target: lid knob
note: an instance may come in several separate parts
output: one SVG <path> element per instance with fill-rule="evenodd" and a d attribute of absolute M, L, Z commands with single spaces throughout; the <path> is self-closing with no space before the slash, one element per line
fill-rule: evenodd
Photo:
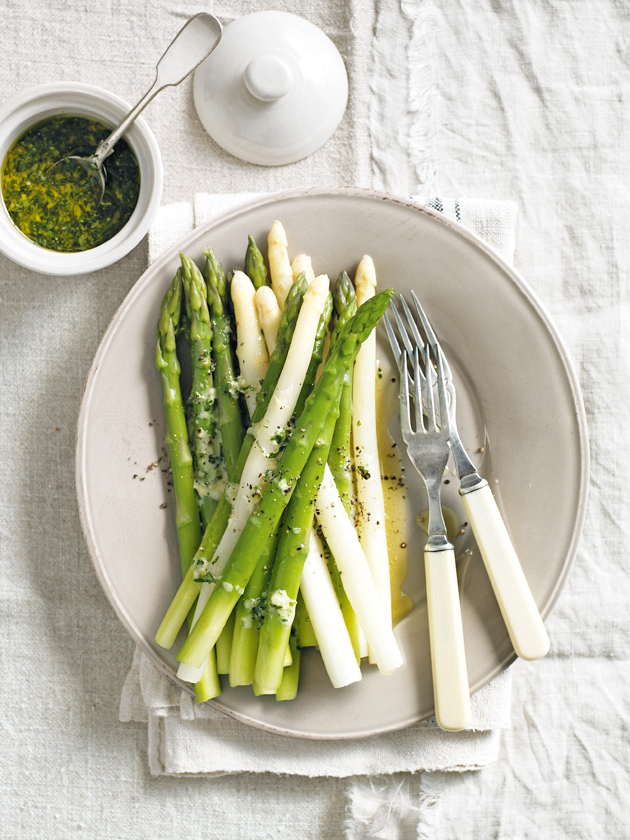
<path fill-rule="evenodd" d="M 277 101 L 287 94 L 291 88 L 293 80 L 293 74 L 288 64 L 276 55 L 269 54 L 259 56 L 251 60 L 245 69 L 244 80 L 248 91 L 256 98 L 265 102 Z"/>

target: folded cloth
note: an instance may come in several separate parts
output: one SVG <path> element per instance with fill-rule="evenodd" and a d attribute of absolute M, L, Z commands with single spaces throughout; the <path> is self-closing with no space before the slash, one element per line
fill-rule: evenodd
<path fill-rule="evenodd" d="M 320 741 L 283 737 L 247 726 L 225 714 L 209 703 L 196 706 L 193 698 L 168 679 L 137 649 L 121 695 L 120 720 L 147 722 L 149 768 L 153 775 L 221 775 L 250 772 L 337 777 L 378 777 L 403 772 L 434 771 L 460 771 L 481 768 L 497 758 L 501 729 L 510 727 L 511 674 L 509 669 L 472 695 L 472 724 L 468 731 L 453 733 L 441 731 L 433 721 L 425 721 L 402 730 L 364 740 L 342 741 Z M 416 199 L 471 228 L 508 262 L 513 260 L 517 207 L 511 202 L 480 200 Z M 193 202 L 163 206 L 149 234 L 149 258 L 150 262 L 196 227 L 222 212 L 259 196 L 255 194 L 223 195 L 197 194 Z M 402 790 L 397 787 L 394 797 L 386 785 L 380 789 L 371 783 L 368 787 L 355 785 L 351 793 L 349 837 L 361 838 L 361 814 L 381 809 L 391 815 L 403 811 L 410 820 Z M 425 791 L 421 799 L 429 809 L 436 796 Z M 364 834 L 391 837 L 395 834 Z"/>
<path fill-rule="evenodd" d="M 481 768 L 496 759 L 500 730 L 510 726 L 510 696 L 511 682 L 509 669 L 472 696 L 472 729 L 464 732 L 452 733 L 441 731 L 434 722 L 422 722 L 400 731 L 364 740 L 338 741 L 320 741 L 283 737 L 250 727 L 223 713 L 209 703 L 197 706 L 191 695 L 182 691 L 159 671 L 144 654 L 137 649 L 122 691 L 120 714 L 121 721 L 139 721 L 148 723 L 148 755 L 150 772 L 154 775 L 223 775 L 244 772 L 340 777 L 363 775 L 370 776 L 422 770 L 460 771 Z"/>

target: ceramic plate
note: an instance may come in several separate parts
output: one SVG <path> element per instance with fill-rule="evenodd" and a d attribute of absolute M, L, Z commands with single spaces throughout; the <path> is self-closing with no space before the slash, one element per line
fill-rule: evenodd
<path fill-rule="evenodd" d="M 78 426 L 77 488 L 83 526 L 96 573 L 113 608 L 134 642 L 173 680 L 180 639 L 171 652 L 159 648 L 152 638 L 180 580 L 173 505 L 165 477 L 164 428 L 160 381 L 154 366 L 155 330 L 160 301 L 177 268 L 180 248 L 202 266 L 202 248 L 212 246 L 227 269 L 242 266 L 249 233 L 262 245 L 275 218 L 283 221 L 291 255 L 309 253 L 316 271 L 335 279 L 343 268 L 351 275 L 363 254 L 372 255 L 381 288 L 392 287 L 403 294 L 415 289 L 453 366 L 458 388 L 459 428 L 464 443 L 493 488 L 540 611 L 547 617 L 564 583 L 575 552 L 584 517 L 588 467 L 585 418 L 577 378 L 557 332 L 527 284 L 469 231 L 422 206 L 379 193 L 337 188 L 276 195 L 235 210 L 194 231 L 149 268 L 132 289 L 107 330 L 88 379 Z M 331 688 L 316 650 L 305 650 L 298 699 L 279 703 L 272 697 L 255 697 L 249 688 L 224 689 L 215 706 L 249 724 L 281 734 L 320 739 L 361 738 L 402 728 L 433 715 L 433 702 L 422 554 L 424 536 L 415 519 L 426 506 L 423 483 L 410 465 L 407 471 L 409 571 L 404 589 L 414 599 L 414 609 L 395 629 L 404 657 L 404 666 L 387 678 L 371 666 L 363 665 L 363 680 L 339 691 Z M 456 545 L 469 678 L 473 693 L 505 669 L 515 656 L 474 539 L 464 525 Z M 465 525 L 455 477 L 444 488 L 444 502 Z M 383 332 L 378 332 L 379 352 L 385 366 L 390 356 Z M 398 418 L 392 415 L 389 429 L 398 438 Z"/>

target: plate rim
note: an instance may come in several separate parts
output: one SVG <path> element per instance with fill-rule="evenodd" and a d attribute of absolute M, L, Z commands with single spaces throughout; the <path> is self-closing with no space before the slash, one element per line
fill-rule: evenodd
<path fill-rule="evenodd" d="M 508 263 L 483 239 L 468 227 L 415 198 L 401 196 L 375 189 L 336 186 L 332 187 L 315 187 L 262 193 L 256 198 L 249 198 L 195 228 L 167 249 L 148 266 L 128 291 L 105 329 L 88 373 L 83 390 L 77 424 L 75 454 L 75 484 L 80 521 L 88 553 L 97 578 L 116 616 L 136 645 L 171 682 L 191 694 L 193 690 L 174 675 L 145 642 L 142 634 L 117 597 L 104 573 L 104 567 L 91 527 L 91 517 L 85 494 L 82 466 L 84 462 L 86 427 L 91 390 L 101 362 L 114 335 L 116 326 L 134 300 L 170 260 L 201 236 L 234 217 L 281 200 L 320 196 L 345 195 L 385 201 L 406 207 L 430 217 L 453 230 L 480 250 L 504 272 L 527 300 L 554 343 L 570 389 L 579 436 L 580 463 L 577 505 L 568 548 L 561 572 L 547 601 L 540 611 L 544 621 L 552 612 L 574 564 L 583 530 L 588 502 L 590 475 L 590 453 L 586 411 L 577 371 L 564 340 L 536 292 L 519 272 Z M 219 711 L 249 726 L 272 734 L 304 740 L 335 741 L 367 739 L 403 729 L 429 719 L 430 715 L 367 731 L 342 735 L 303 733 L 261 721 L 212 701 L 206 701 Z M 470 687 L 472 695 L 508 668 L 518 658 L 513 650 L 487 674 Z"/>

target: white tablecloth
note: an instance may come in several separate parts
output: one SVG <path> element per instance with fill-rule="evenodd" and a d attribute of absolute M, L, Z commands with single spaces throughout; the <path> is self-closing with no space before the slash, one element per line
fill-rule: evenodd
<path fill-rule="evenodd" d="M 630 834 L 630 782 L 630 576 L 626 559 L 628 526 L 629 334 L 628 124 L 630 16 L 624 5 L 613 0 L 576 0 L 572 3 L 500 0 L 402 1 L 283 0 L 272 5 L 302 14 L 326 30 L 341 49 L 351 75 L 351 105 L 336 137 L 308 160 L 275 170 L 249 166 L 226 156 L 207 138 L 194 113 L 190 81 L 163 93 L 145 112 L 165 156 L 165 202 L 188 201 L 198 190 L 240 192 L 329 183 L 382 187 L 395 192 L 508 199 L 519 204 L 515 263 L 550 311 L 573 356 L 584 389 L 592 453 L 591 499 L 582 544 L 568 583 L 548 623 L 553 651 L 542 663 L 513 665 L 512 731 L 503 733 L 499 759 L 482 771 L 449 776 L 431 829 L 443 840 L 481 838 L 627 838 Z M 216 779 L 153 779 L 148 772 L 145 727 L 117 721 L 119 697 L 133 647 L 100 590 L 84 547 L 75 501 L 73 463 L 75 427 L 84 380 L 106 324 L 147 263 L 145 244 L 115 267 L 80 279 L 54 279 L 32 274 L 0 258 L 1 343 L 0 374 L 2 493 L 0 500 L 0 618 L 3 637 L 0 744 L 0 820 L 5 837 L 87 838 L 232 837 L 241 840 L 287 836 L 336 840 L 342 836 L 347 790 L 345 780 L 246 775 Z M 2 98 L 53 78 L 102 84 L 132 101 L 149 85 L 155 60 L 185 18 L 207 5 L 173 0 L 58 5 L 38 0 L 27 5 L 6 0 L 0 22 L 0 94 Z M 242 1 L 217 3 L 211 10 L 229 19 L 254 8 Z M 413 794 L 419 780 L 401 773 L 396 779 Z"/>

